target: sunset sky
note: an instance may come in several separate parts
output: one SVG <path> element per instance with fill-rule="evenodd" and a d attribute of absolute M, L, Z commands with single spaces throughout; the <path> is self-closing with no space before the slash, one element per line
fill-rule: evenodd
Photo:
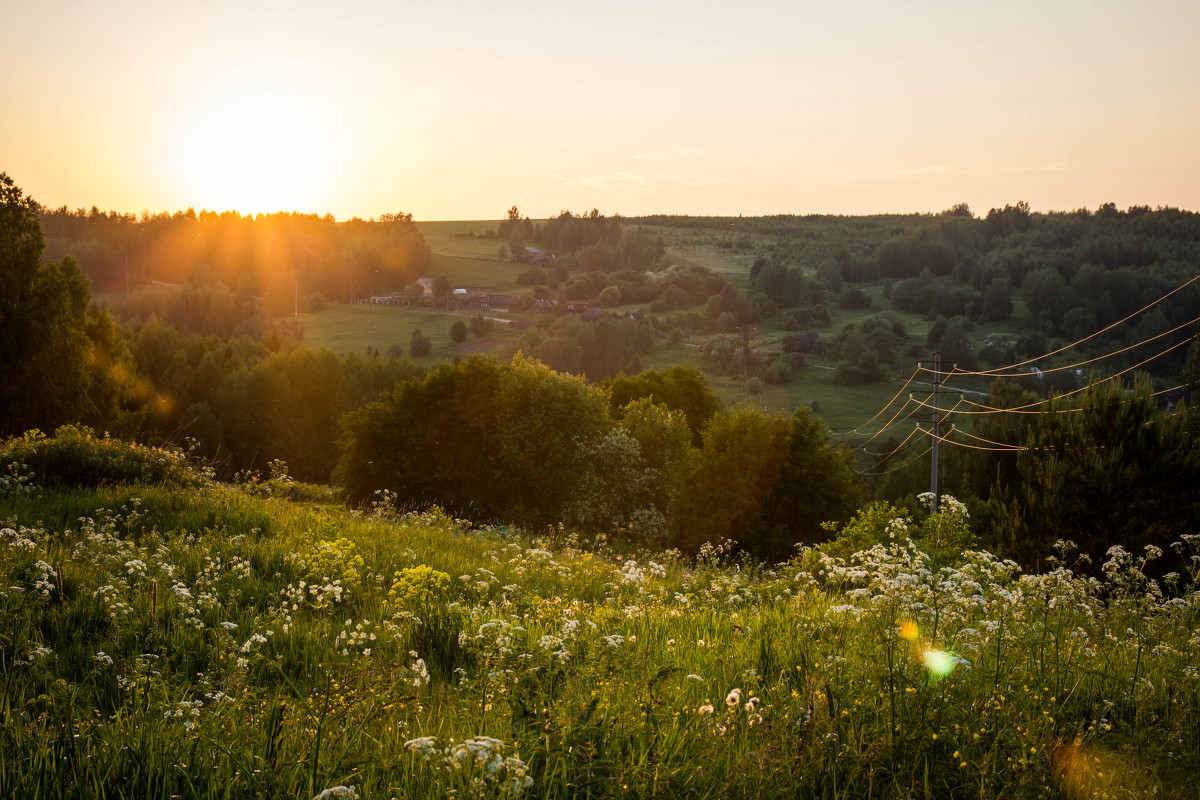
<path fill-rule="evenodd" d="M 1140 204 L 1200 209 L 1200 4 L 1197 0 L 952 2 L 763 2 L 483 2 L 133 2 L 79 3 L 7 2 L 0 31 L 0 169 L 45 206 L 89 206 L 133 212 L 199 208 L 332 213 L 340 219 L 405 210 L 424 220 L 498 218 L 514 203 L 534 218 L 597 207 L 605 213 L 767 214 L 938 211 L 964 201 L 977 213 L 1023 199 L 1037 210 Z"/>

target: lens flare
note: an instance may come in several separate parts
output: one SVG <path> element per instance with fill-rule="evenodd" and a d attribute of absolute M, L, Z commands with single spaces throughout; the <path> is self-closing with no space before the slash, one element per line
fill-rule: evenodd
<path fill-rule="evenodd" d="M 923 659 L 926 667 L 933 676 L 939 679 L 946 677 L 953 671 L 955 664 L 955 659 L 953 655 L 944 651 L 930 649 L 923 652 Z"/>

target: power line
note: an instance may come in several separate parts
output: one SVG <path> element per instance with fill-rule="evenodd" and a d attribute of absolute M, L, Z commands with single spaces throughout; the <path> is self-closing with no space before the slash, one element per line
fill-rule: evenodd
<path fill-rule="evenodd" d="M 1200 321 L 1200 316 L 1169 330 L 1107 354 L 1089 359 L 1065 366 L 1041 369 L 1040 373 L 1047 373 L 1073 369 L 1124 353 L 1169 335 Z M 1024 377 L 1031 373 L 1022 372 L 1002 373 L 995 370 L 983 372 L 976 372 L 961 370 L 955 368 L 952 374 L 963 376 L 976 376 L 1002 378 L 1011 377 Z M 997 368 L 997 370 L 1011 368 L 1009 367 Z"/>
<path fill-rule="evenodd" d="M 889 406 L 897 399 L 912 382 L 917 375 L 922 370 L 918 364 L 918 368 L 913 372 L 894 396 L 871 418 L 851 432 L 862 435 L 865 433 L 857 428 L 864 428 L 884 413 Z M 893 420 L 896 418 L 893 415 Z"/>
<path fill-rule="evenodd" d="M 896 467 L 880 472 L 876 472 L 856 471 L 857 474 L 868 476 L 880 476 L 901 470 L 928 454 L 932 449 L 932 444 L 930 447 L 913 458 Z M 922 430 L 921 433 L 928 433 Z"/>
<path fill-rule="evenodd" d="M 1049 353 L 1015 364 L 995 369 L 969 373 L 965 371 L 956 373 L 983 376 L 988 376 L 1000 371 L 1012 369 L 1016 367 L 1024 366 L 1061 353 L 1098 336 L 1140 314 L 1156 305 L 1200 279 L 1200 274 L 1197 275 L 1151 303 L 1119 320 L 1083 338 Z"/>
<path fill-rule="evenodd" d="M 949 373 L 936 372 L 935 376 L 945 374 L 948 378 L 955 375 L 986 377 L 1022 377 L 1029 373 L 1009 373 L 1005 372 L 1055 355 L 1085 342 L 1123 323 L 1156 305 L 1200 279 L 1200 273 L 1166 294 L 1129 315 L 1073 343 L 1041 356 L 1011 365 L 982 371 L 959 370 L 956 364 Z M 1044 369 L 1043 373 L 1073 369 L 1110 358 L 1154 341 L 1200 321 L 1200 316 L 1188 322 L 1138 343 L 1107 354 L 1066 366 Z M 984 410 L 956 412 L 965 414 L 1018 413 L 1043 413 L 1043 410 L 1033 411 L 1026 410 L 1045 405 L 1049 399 L 1007 409 L 996 408 L 965 399 L 960 394 L 960 401 Z M 850 432 L 865 435 L 863 429 L 882 416 L 911 384 L 920 372 L 934 372 L 918 363 L 917 367 L 891 399 L 872 417 Z M 862 449 L 892 426 L 909 405 L 914 402 L 920 407 L 929 408 L 929 404 L 914 398 L 910 392 L 909 397 L 882 427 L 854 449 Z M 1193 340 L 1194 336 L 1168 348 L 1149 358 L 1098 382 L 1113 379 L 1145 364 Z M 1058 396 L 1067 397 L 1083 391 L 1087 386 Z M 905 417 L 904 422 L 913 417 L 915 410 Z M 1063 412 L 1077 410 L 1062 408 Z"/>
<path fill-rule="evenodd" d="M 864 450 L 865 454 L 875 457 L 880 457 L 885 461 L 889 459 L 905 446 L 912 437 L 920 430 L 919 425 L 916 425 L 911 433 L 895 448 L 891 452 L 886 454 L 873 452 Z"/>
<path fill-rule="evenodd" d="M 902 405 L 887 423 L 878 431 L 859 445 L 854 448 L 855 450 L 864 448 L 872 441 L 890 428 L 903 411 L 907 408 L 909 403 L 914 402 L 911 394 L 908 399 Z M 916 414 L 916 409 L 903 419 L 906 421 Z"/>
<path fill-rule="evenodd" d="M 968 433 L 961 428 L 955 426 L 952 430 L 978 441 L 983 441 L 984 444 L 995 445 L 1005 450 L 1028 450 L 1028 447 L 1023 447 L 1019 445 L 1010 444 L 1005 441 L 993 441 L 972 433 Z"/>
<path fill-rule="evenodd" d="M 1031 412 L 1025 410 L 1032 408 L 1043 406 L 1052 401 L 1078 394 L 1093 386 L 1113 380 L 1150 362 L 1181 346 L 1188 344 L 1192 340 L 1185 340 L 1171 346 L 1160 352 L 1134 365 L 1095 382 L 1060 395 L 1024 405 L 1010 408 L 996 408 L 972 401 L 964 398 L 963 402 L 987 410 L 981 411 L 962 411 L 957 413 L 969 415 L 981 415 L 997 413 L 1044 413 L 1040 411 Z M 927 403 L 920 400 L 913 401 L 926 408 L 933 408 Z M 1054 413 L 1070 412 L 1078 409 L 1056 409 Z"/>

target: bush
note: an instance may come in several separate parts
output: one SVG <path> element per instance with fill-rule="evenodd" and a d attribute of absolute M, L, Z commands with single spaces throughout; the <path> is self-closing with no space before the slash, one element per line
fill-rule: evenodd
<path fill-rule="evenodd" d="M 846 287 L 840 292 L 838 301 L 840 309 L 861 309 L 870 308 L 872 304 L 871 298 L 862 289 L 855 287 Z"/>
<path fill-rule="evenodd" d="M 122 483 L 150 483 L 185 487 L 198 486 L 205 482 L 205 476 L 188 463 L 185 455 L 180 450 L 151 447 L 107 437 L 98 438 L 90 428 L 82 426 L 62 426 L 50 438 L 35 430 L 0 444 L 0 465 L 17 464 L 19 470 L 27 473 L 34 484 L 49 488 L 91 488 Z"/>
<path fill-rule="evenodd" d="M 494 328 L 494 321 L 489 317 L 471 317 L 469 323 L 469 327 L 472 334 L 477 337 L 481 337 L 491 333 Z"/>
<path fill-rule="evenodd" d="M 410 346 L 410 353 L 413 358 L 419 358 L 428 355 L 432 350 L 432 344 L 430 339 L 422 334 L 419 329 L 414 329 L 411 339 Z"/>
<path fill-rule="evenodd" d="M 585 465 L 581 443 L 612 428 L 606 394 L 581 378 L 568 377 L 522 357 L 504 364 L 474 355 L 455 364 L 443 364 L 423 378 L 402 383 L 380 401 L 349 413 L 343 420 L 342 450 L 336 478 L 351 498 L 364 501 L 383 488 L 395 494 L 401 504 L 418 507 L 436 504 L 450 512 L 475 518 L 541 526 L 559 522 L 564 504 L 571 498 Z"/>

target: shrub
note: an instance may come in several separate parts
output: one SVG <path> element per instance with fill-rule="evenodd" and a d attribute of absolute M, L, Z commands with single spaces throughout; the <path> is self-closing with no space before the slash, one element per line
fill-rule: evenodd
<path fill-rule="evenodd" d="M 413 358 L 419 358 L 428 355 L 432 350 L 432 345 L 431 340 L 427 337 L 418 329 L 414 329 L 411 339 L 410 346 L 410 352 Z"/>
<path fill-rule="evenodd" d="M 91 429 L 83 426 L 62 426 L 50 438 L 35 430 L 0 444 L 0 465 L 16 464 L 38 486 L 61 488 L 88 488 L 134 482 L 180 486 L 197 486 L 205 482 L 206 475 L 189 464 L 184 453 L 176 449 L 150 447 L 107 437 L 99 438 Z"/>
<path fill-rule="evenodd" d="M 477 337 L 481 337 L 491 333 L 494 328 L 494 321 L 487 317 L 478 316 L 476 317 L 471 317 L 469 323 L 470 330 L 473 335 Z"/>

